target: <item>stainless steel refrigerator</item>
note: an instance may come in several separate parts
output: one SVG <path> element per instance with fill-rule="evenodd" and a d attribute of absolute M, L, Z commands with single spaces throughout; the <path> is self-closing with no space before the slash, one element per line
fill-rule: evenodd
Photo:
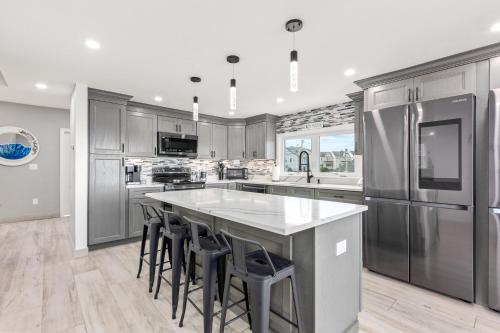
<path fill-rule="evenodd" d="M 436 291 L 469 301 L 474 301 L 474 251 L 473 247 L 474 233 L 474 193 L 473 189 L 474 127 L 475 97 L 470 94 L 368 112 L 364 112 L 365 132 L 365 152 L 364 161 L 365 183 L 365 201 L 369 208 L 365 216 L 364 230 L 365 266 L 370 269 Z"/>
<path fill-rule="evenodd" d="M 489 241 L 489 293 L 488 302 L 490 308 L 500 311 L 500 89 L 490 90 L 489 99 L 489 175 Z"/>

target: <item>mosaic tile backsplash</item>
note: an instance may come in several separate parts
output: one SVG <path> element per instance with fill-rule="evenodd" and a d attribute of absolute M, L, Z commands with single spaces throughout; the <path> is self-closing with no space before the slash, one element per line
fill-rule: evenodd
<path fill-rule="evenodd" d="M 282 116 L 278 120 L 276 126 L 276 130 L 278 134 L 288 132 L 292 132 L 302 130 L 305 124 L 319 122 L 323 121 L 323 127 L 329 127 L 347 124 L 353 124 L 355 115 L 355 105 L 351 102 L 347 102 L 323 107 L 291 114 Z"/>
<path fill-rule="evenodd" d="M 127 165 L 131 165 L 133 164 L 142 166 L 141 179 L 142 182 L 146 182 L 147 178 L 152 176 L 152 168 L 156 166 L 182 166 L 191 168 L 193 170 L 201 170 L 206 171 L 208 176 L 213 176 L 217 175 L 217 165 L 218 161 L 199 159 L 173 158 L 146 158 L 142 159 L 138 158 L 130 158 L 126 160 Z M 226 167 L 245 167 L 249 169 L 249 175 L 270 176 L 272 173 L 272 168 L 274 165 L 274 160 L 241 160 L 239 166 L 235 165 L 234 161 L 230 160 L 224 160 L 223 162 Z"/>

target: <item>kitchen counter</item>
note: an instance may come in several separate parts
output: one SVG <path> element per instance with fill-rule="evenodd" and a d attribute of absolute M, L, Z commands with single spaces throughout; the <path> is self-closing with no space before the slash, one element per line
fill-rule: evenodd
<path fill-rule="evenodd" d="M 280 186 L 299 187 L 319 189 L 326 189 L 337 190 L 358 192 L 362 192 L 362 186 L 360 185 L 329 184 L 325 183 L 319 183 L 321 184 L 314 183 L 310 183 L 288 182 L 286 181 L 274 182 L 270 180 L 230 180 L 224 179 L 226 180 L 207 180 L 206 184 L 214 184 L 237 183 L 241 183 L 256 184 L 270 186 Z"/>
<path fill-rule="evenodd" d="M 215 231 L 226 230 L 236 235 L 257 241 L 270 251 L 294 262 L 297 279 L 297 283 L 305 329 L 304 333 L 322 332 L 341 333 L 353 333 L 358 331 L 357 316 L 361 309 L 361 282 L 362 254 L 361 247 L 362 213 L 368 207 L 360 205 L 302 198 L 213 188 L 209 189 L 155 193 L 146 193 L 147 197 L 171 204 L 173 213 L 209 224 Z M 290 284 L 285 282 L 274 285 L 271 301 L 273 310 L 290 320 L 295 321 L 291 297 Z M 277 332 L 291 332 L 290 326 L 284 321 L 275 316 L 271 316 L 270 321 L 271 330 Z M 232 302 L 241 296 L 232 295 Z"/>
<path fill-rule="evenodd" d="M 283 235 L 288 235 L 338 220 L 367 210 L 367 206 L 335 202 L 293 197 L 220 189 L 188 190 L 187 191 L 151 193 L 146 194 L 147 197 L 206 214 L 229 220 L 256 228 Z"/>
<path fill-rule="evenodd" d="M 129 189 L 135 189 L 146 188 L 163 187 L 166 185 L 162 183 L 152 183 L 150 184 L 130 184 L 126 185 L 126 188 Z"/>

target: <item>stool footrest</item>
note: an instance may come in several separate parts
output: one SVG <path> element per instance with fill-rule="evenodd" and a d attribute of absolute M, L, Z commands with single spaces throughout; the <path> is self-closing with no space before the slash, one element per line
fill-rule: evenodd
<path fill-rule="evenodd" d="M 224 326 L 227 326 L 236 320 L 240 318 L 249 314 L 250 312 L 251 311 L 246 311 L 241 314 L 227 321 L 226 322 Z"/>
<path fill-rule="evenodd" d="M 291 321 L 277 312 L 271 309 L 270 312 L 272 313 L 286 322 L 291 325 L 295 327 L 296 328 L 298 328 L 298 324 Z"/>

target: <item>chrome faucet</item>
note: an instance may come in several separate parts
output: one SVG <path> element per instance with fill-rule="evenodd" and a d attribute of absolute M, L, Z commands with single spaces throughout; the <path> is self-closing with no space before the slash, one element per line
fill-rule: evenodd
<path fill-rule="evenodd" d="M 299 171 L 302 171 L 302 166 L 306 166 L 308 168 L 306 169 L 307 175 L 307 183 L 310 183 L 312 178 L 314 177 L 311 172 L 310 169 L 310 162 L 309 153 L 306 151 L 301 151 L 299 157 Z M 302 158 L 303 154 L 305 154 L 307 159 L 305 164 L 302 163 Z"/>

